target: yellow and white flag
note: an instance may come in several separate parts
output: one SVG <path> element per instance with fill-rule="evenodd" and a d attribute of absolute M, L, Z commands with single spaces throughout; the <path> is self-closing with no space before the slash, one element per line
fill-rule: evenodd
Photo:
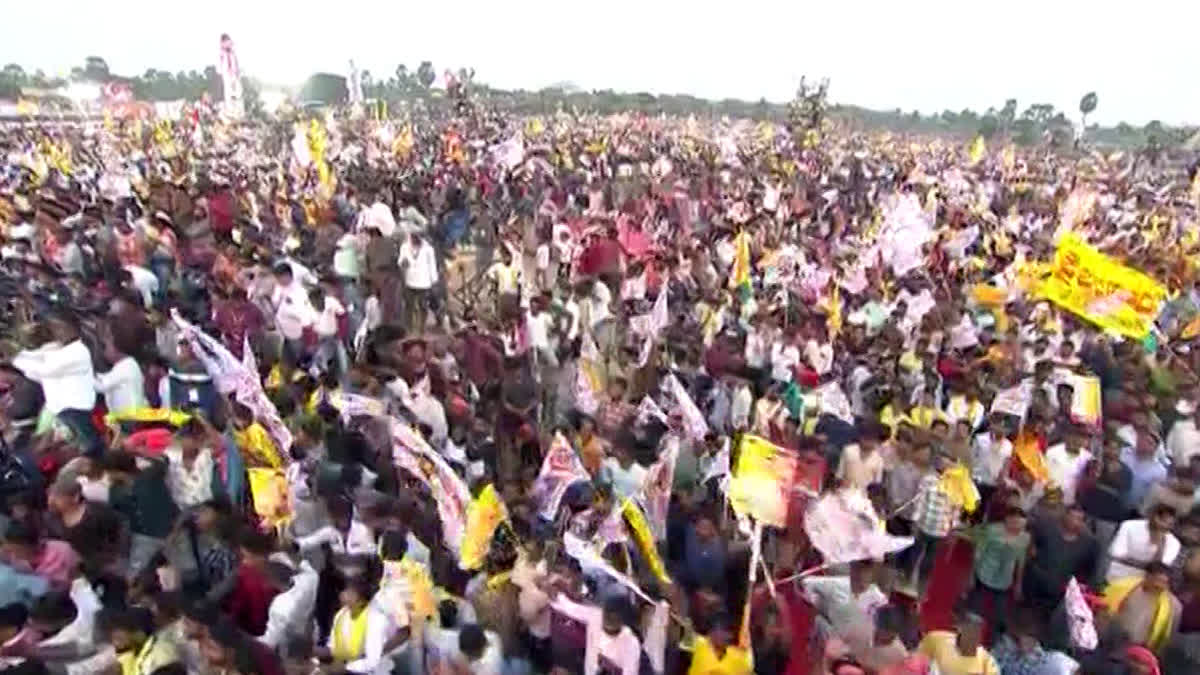
<path fill-rule="evenodd" d="M 487 484 L 467 508 L 466 525 L 460 549 L 459 562 L 460 568 L 464 570 L 475 570 L 480 568 L 483 564 L 496 530 L 501 523 L 508 520 L 508 510 L 492 484 Z"/>

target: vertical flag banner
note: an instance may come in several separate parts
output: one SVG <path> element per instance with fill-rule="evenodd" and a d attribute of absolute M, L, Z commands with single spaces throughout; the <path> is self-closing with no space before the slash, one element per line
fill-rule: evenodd
<path fill-rule="evenodd" d="M 241 73 L 233 42 L 229 34 L 222 34 L 220 40 L 217 67 L 218 74 L 222 77 L 224 105 L 226 114 L 240 117 L 243 111 Z"/>
<path fill-rule="evenodd" d="M 671 579 L 667 573 L 666 568 L 657 548 L 655 539 L 651 531 L 645 515 L 633 500 L 627 498 L 622 506 L 622 513 L 635 542 L 640 552 L 656 579 L 665 584 L 671 583 Z"/>
<path fill-rule="evenodd" d="M 1075 423 L 1096 427 L 1100 425 L 1102 412 L 1101 399 L 1101 384 L 1099 378 L 1092 376 L 1073 375 L 1071 379 L 1073 394 L 1070 411 L 1071 418 Z"/>
<path fill-rule="evenodd" d="M 737 235 L 735 242 L 735 255 L 729 283 L 730 288 L 738 291 L 740 296 L 744 301 L 752 295 L 750 243 L 748 234 L 744 230 Z"/>
<path fill-rule="evenodd" d="M 508 518 L 508 513 L 505 505 L 492 484 L 488 484 L 470 504 L 467 511 L 465 532 L 460 551 L 460 567 L 464 570 L 476 570 L 482 566 L 497 527 Z"/>
<path fill-rule="evenodd" d="M 533 501 L 540 506 L 540 515 L 548 520 L 553 520 L 558 511 L 559 505 L 569 486 L 579 481 L 589 481 L 590 477 L 577 454 L 562 434 L 556 434 L 546 455 L 533 487 Z"/>

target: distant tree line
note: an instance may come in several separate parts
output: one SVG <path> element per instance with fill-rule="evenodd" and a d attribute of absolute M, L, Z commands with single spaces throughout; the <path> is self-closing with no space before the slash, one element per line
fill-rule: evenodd
<path fill-rule="evenodd" d="M 523 114 L 549 114 L 561 109 L 608 114 L 626 112 L 713 117 L 738 117 L 785 122 L 795 113 L 795 104 L 732 99 L 708 100 L 684 94 L 656 95 L 645 92 L 618 92 L 610 89 L 586 91 L 565 84 L 537 90 L 501 90 L 476 81 L 474 69 L 460 68 L 450 74 L 456 83 L 478 101 Z M 1016 98 L 1008 98 L 1002 105 L 979 112 L 968 109 L 935 113 L 871 110 L 851 105 L 828 104 L 826 116 L 865 129 L 887 129 L 899 132 L 942 134 L 970 137 L 978 134 L 987 139 L 1005 139 L 1021 145 L 1069 145 L 1076 131 L 1069 114 L 1047 103 L 1030 103 L 1022 110 Z M 13 62 L 0 69 L 0 98 L 16 99 L 24 88 L 52 89 L 70 81 L 127 82 L 138 99 L 152 101 L 195 100 L 207 94 L 216 101 L 221 97 L 221 81 L 214 66 L 176 73 L 152 68 L 137 76 L 114 76 L 103 58 L 93 55 L 65 76 L 49 76 L 41 70 L 30 72 Z M 444 94 L 433 86 L 438 76 L 432 61 L 421 61 L 414 70 L 402 63 L 386 76 L 363 70 L 360 74 L 364 96 L 393 104 L 406 101 L 431 100 Z M 1195 128 L 1171 127 L 1156 120 L 1140 127 L 1124 123 L 1109 127 L 1086 125 L 1085 134 L 1087 143 L 1118 147 L 1139 148 L 1155 145 L 1170 149 L 1195 134 Z M 298 98 L 303 101 L 342 102 L 348 95 L 346 78 L 340 74 L 316 73 L 305 83 Z M 259 110 L 259 84 L 251 78 L 243 78 L 243 88 L 248 110 Z M 1100 101 L 1094 91 L 1082 96 L 1078 110 L 1085 123 Z"/>

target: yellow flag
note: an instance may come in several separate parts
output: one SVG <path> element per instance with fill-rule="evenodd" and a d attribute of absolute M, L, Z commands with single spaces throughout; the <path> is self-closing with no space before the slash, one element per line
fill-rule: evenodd
<path fill-rule="evenodd" d="M 288 482 L 282 470 L 275 468 L 252 467 L 247 469 L 248 482 L 255 512 L 262 520 L 275 528 L 283 527 L 291 518 L 291 513 L 288 492 Z"/>
<path fill-rule="evenodd" d="M 1035 482 L 1044 483 L 1050 479 L 1049 470 L 1043 455 L 1038 446 L 1036 437 L 1031 434 L 1021 434 L 1014 444 L 1013 454 L 1017 459 L 1021 467 L 1032 476 Z"/>
<path fill-rule="evenodd" d="M 496 529 L 500 524 L 508 519 L 507 509 L 492 485 L 485 486 L 476 498 L 472 501 L 467 510 L 466 523 L 460 549 L 460 567 L 465 570 L 475 570 L 482 566 Z"/>
<path fill-rule="evenodd" d="M 651 571 L 662 584 L 670 584 L 671 580 L 656 546 L 644 514 L 640 508 L 630 499 L 626 499 L 622 506 L 622 512 L 641 554 L 649 566 Z"/>
<path fill-rule="evenodd" d="M 839 281 L 835 278 L 833 282 L 833 288 L 827 304 L 827 329 L 831 337 L 838 337 L 843 323 Z"/>
<path fill-rule="evenodd" d="M 939 488 L 949 496 L 951 503 L 959 506 L 968 513 L 973 513 L 977 507 L 980 499 L 980 495 L 977 488 L 970 477 L 970 473 L 966 466 L 961 463 L 957 463 L 944 471 L 939 480 Z"/>
<path fill-rule="evenodd" d="M 1015 164 L 1015 152 L 1013 144 L 1009 144 L 1004 148 L 1001 159 L 1003 168 L 1007 171 L 1011 171 Z"/>
<path fill-rule="evenodd" d="M 744 300 L 748 298 L 752 292 L 750 273 L 751 260 L 749 242 L 749 235 L 743 230 L 737 236 L 735 240 L 735 257 L 729 283 L 730 288 L 741 291 Z"/>
<path fill-rule="evenodd" d="M 982 136 L 977 135 L 972 142 L 968 149 L 968 157 L 970 165 L 975 165 L 981 161 L 986 151 L 986 147 L 985 142 Z"/>

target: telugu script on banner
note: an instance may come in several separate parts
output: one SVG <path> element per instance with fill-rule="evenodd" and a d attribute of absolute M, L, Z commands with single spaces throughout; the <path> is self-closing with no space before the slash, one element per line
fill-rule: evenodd
<path fill-rule="evenodd" d="M 1061 238 L 1050 273 L 1041 285 L 1040 294 L 1056 304 L 1106 329 L 1127 337 L 1142 339 L 1150 332 L 1151 326 L 1167 296 L 1167 289 L 1144 273 L 1124 265 L 1088 245 L 1076 235 L 1068 233 Z"/>

